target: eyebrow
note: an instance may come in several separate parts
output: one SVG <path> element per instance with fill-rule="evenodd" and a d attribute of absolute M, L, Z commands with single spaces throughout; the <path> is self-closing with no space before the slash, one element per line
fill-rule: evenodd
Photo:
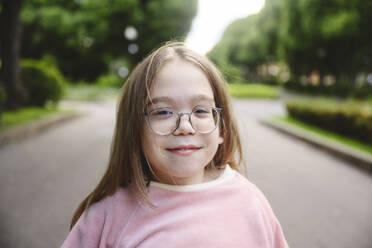
<path fill-rule="evenodd" d="M 176 100 L 172 98 L 167 96 L 162 96 L 160 97 L 150 98 L 150 100 L 148 104 L 148 106 L 150 106 L 157 103 L 162 102 L 167 102 L 174 103 L 175 101 Z M 200 94 L 195 96 L 194 96 L 190 99 L 193 101 L 208 101 L 212 103 L 214 103 L 214 99 L 206 95 Z"/>

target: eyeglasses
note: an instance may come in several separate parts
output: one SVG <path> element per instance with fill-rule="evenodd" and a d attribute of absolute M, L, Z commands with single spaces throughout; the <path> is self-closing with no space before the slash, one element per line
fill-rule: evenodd
<path fill-rule="evenodd" d="M 159 135 L 164 136 L 169 135 L 175 132 L 179 126 L 181 117 L 184 115 L 188 115 L 190 124 L 195 131 L 202 134 L 208 134 L 212 132 L 216 129 L 218 125 L 220 120 L 220 116 L 222 109 L 215 107 L 206 107 L 198 106 L 190 113 L 179 113 L 173 109 L 165 108 L 161 108 L 152 110 L 144 113 L 147 118 L 147 122 L 151 130 L 155 133 Z"/>

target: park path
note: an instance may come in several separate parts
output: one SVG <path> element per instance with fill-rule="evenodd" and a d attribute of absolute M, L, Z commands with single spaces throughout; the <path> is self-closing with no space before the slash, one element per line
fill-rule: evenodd
<path fill-rule="evenodd" d="M 281 223 L 288 241 L 291 247 L 312 248 L 372 248 L 372 176 L 347 163 L 311 146 L 261 125 L 257 120 L 273 114 L 283 114 L 284 110 L 280 101 L 250 100 L 234 100 L 234 108 L 239 121 L 243 143 L 248 179 L 260 187 L 270 202 L 274 211 Z M 115 104 L 111 102 L 77 104 L 89 114 L 68 122 L 16 143 L 0 148 L 0 219 L 0 247 L 16 248 L 21 247 L 41 248 L 48 247 L 59 247 L 68 233 L 68 226 L 73 210 L 82 199 L 95 185 L 105 169 L 114 125 Z M 74 103 L 63 103 L 69 105 Z"/>
<path fill-rule="evenodd" d="M 244 150 L 248 179 L 255 183 L 264 192 L 271 204 L 273 209 L 281 223 L 290 246 L 296 248 L 372 248 L 372 176 L 349 163 L 333 156 L 308 144 L 259 124 L 258 119 L 275 114 L 285 114 L 281 101 L 236 100 L 235 109 L 239 118 L 244 144 Z"/>
<path fill-rule="evenodd" d="M 69 223 L 73 212 L 82 199 L 95 185 L 104 171 L 107 160 L 114 123 L 115 105 L 111 103 L 98 103 L 81 103 L 76 106 L 87 112 L 84 116 L 62 124 L 20 142 L 9 145 L 0 149 L 0 197 L 1 201 L 0 208 L 0 247 L 8 248 L 36 248 L 59 247 L 68 233 Z M 76 105 L 67 103 L 66 107 Z"/>

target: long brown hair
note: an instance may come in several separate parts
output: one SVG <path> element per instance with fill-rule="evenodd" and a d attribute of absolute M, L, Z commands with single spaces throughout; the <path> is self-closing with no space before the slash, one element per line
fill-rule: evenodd
<path fill-rule="evenodd" d="M 234 169 L 237 170 L 242 160 L 241 144 L 238 132 L 237 125 L 232 113 L 230 98 L 227 92 L 226 84 L 221 74 L 211 62 L 205 57 L 200 55 L 185 47 L 183 43 L 177 42 L 168 42 L 150 54 L 140 63 L 134 69 L 124 85 L 118 102 L 117 111 L 116 125 L 112 141 L 109 161 L 107 169 L 103 177 L 93 191 L 82 201 L 72 217 L 70 228 L 72 228 L 85 210 L 94 203 L 99 201 L 105 197 L 111 195 L 120 187 L 127 187 L 131 189 L 133 193 L 146 203 L 149 203 L 147 196 L 147 187 L 149 182 L 153 177 L 142 152 L 142 131 L 144 123 L 144 118 L 143 114 L 150 99 L 150 89 L 158 72 L 164 63 L 173 59 L 178 58 L 195 65 L 205 73 L 211 85 L 214 95 L 216 106 L 223 109 L 220 127 L 221 135 L 224 141 L 219 147 L 213 159 L 210 164 L 219 167 L 228 164 Z"/>

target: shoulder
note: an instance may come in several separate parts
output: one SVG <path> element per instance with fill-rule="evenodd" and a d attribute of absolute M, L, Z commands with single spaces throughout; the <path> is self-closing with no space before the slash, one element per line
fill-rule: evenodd
<path fill-rule="evenodd" d="M 137 204 L 136 198 L 132 194 L 130 190 L 125 188 L 119 188 L 111 195 L 109 195 L 98 201 L 89 206 L 89 208 L 84 212 L 80 218 L 82 222 L 88 222 L 100 223 L 102 224 L 108 220 L 111 219 L 118 214 L 122 214 L 126 212 L 130 212 L 130 210 L 134 208 Z"/>
<path fill-rule="evenodd" d="M 241 193 L 243 193 L 258 196 L 262 194 L 261 190 L 253 183 L 245 177 L 238 172 L 236 171 L 232 182 L 234 186 L 240 189 Z"/>
<path fill-rule="evenodd" d="M 245 201 L 251 205 L 254 204 L 266 213 L 270 215 L 274 214 L 273 213 L 270 205 L 267 199 L 264 194 L 258 186 L 239 173 L 238 172 L 234 173 L 236 174 L 232 182 L 233 186 L 238 193 L 244 203 Z"/>
<path fill-rule="evenodd" d="M 249 202 L 250 205 L 254 204 L 257 210 L 262 213 L 269 222 L 274 225 L 278 222 L 275 214 L 268 200 L 260 188 L 239 173 L 236 173 L 237 175 L 234 180 L 235 180 L 240 189 L 241 196 L 242 199 L 245 199 L 245 202 Z"/>
<path fill-rule="evenodd" d="M 93 204 L 82 214 L 70 233 L 62 246 L 63 248 L 78 247 L 97 247 L 101 244 L 113 244 L 114 241 L 121 229 L 122 224 L 127 218 L 125 217 L 130 214 L 134 202 L 130 192 L 126 189 L 118 188 L 113 195 L 107 196 L 101 200 Z"/>
<path fill-rule="evenodd" d="M 135 199 L 135 198 L 132 191 L 128 188 L 119 187 L 112 195 L 107 196 L 103 199 L 100 202 L 101 205 L 105 206 L 109 206 L 122 205 L 123 203 L 127 204 L 131 204 Z"/>
<path fill-rule="evenodd" d="M 249 195 L 250 202 L 254 202 L 256 213 L 260 215 L 262 220 L 265 224 L 266 230 L 270 232 L 270 238 L 272 243 L 272 247 L 284 247 L 288 248 L 287 242 L 284 236 L 282 228 L 269 202 L 262 191 L 255 184 L 251 182 L 243 176 L 236 172 L 237 176 L 235 178 L 237 184 L 241 186 L 243 194 Z"/>
<path fill-rule="evenodd" d="M 109 195 L 105 197 L 99 201 L 91 205 L 88 210 L 88 213 L 92 212 L 95 213 L 106 214 L 116 210 L 122 209 L 123 207 L 128 208 L 129 208 L 137 204 L 136 198 L 135 198 L 133 194 L 129 189 L 120 187 L 111 195 Z"/>

